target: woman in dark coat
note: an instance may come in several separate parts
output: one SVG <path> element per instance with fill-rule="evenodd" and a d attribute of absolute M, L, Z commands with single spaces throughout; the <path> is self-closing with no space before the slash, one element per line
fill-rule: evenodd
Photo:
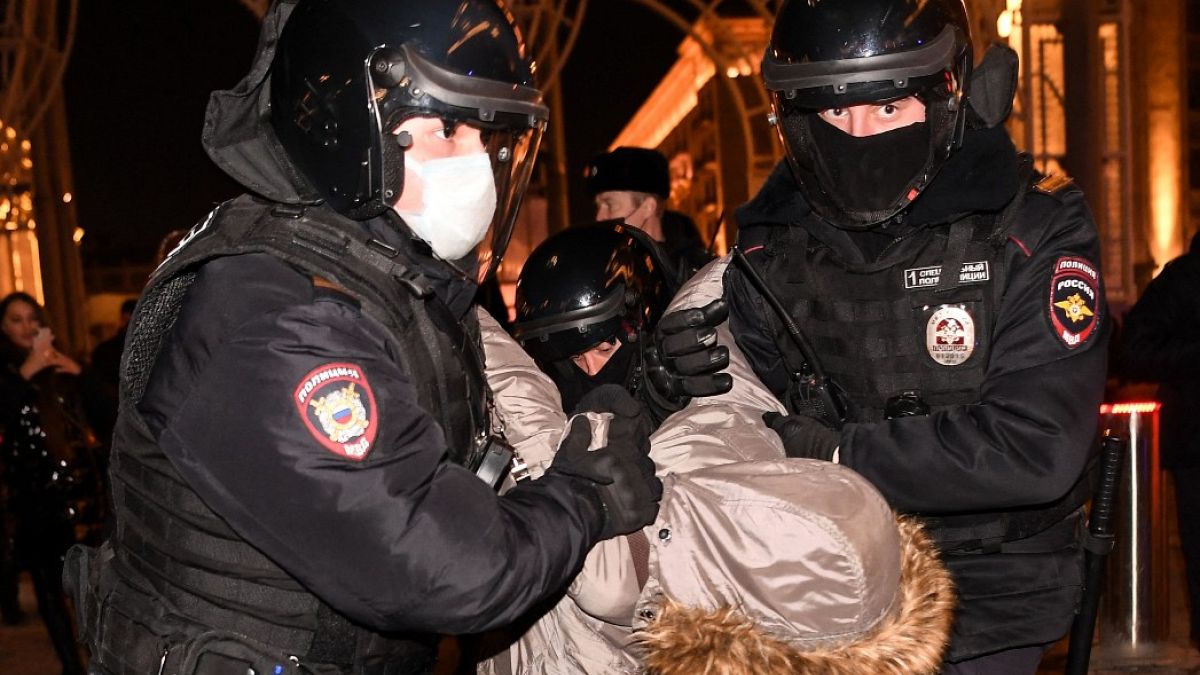
<path fill-rule="evenodd" d="M 56 347 L 41 307 L 33 297 L 19 291 L 0 299 L 0 473 L 6 493 L 5 508 L 16 565 L 30 571 L 39 610 L 66 675 L 84 673 L 61 583 L 63 556 L 76 539 L 76 525 L 82 523 L 81 511 L 95 493 L 82 477 L 91 473 L 79 470 L 92 464 L 90 433 L 81 421 L 77 382 L 82 367 Z"/>

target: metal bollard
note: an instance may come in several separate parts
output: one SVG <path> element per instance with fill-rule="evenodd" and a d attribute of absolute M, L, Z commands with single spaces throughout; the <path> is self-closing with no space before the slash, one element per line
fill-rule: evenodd
<path fill-rule="evenodd" d="M 1106 403 L 1101 409 L 1101 426 L 1128 439 L 1114 521 L 1115 547 L 1108 560 L 1100 612 L 1099 629 L 1100 641 L 1105 650 L 1135 655 L 1157 642 L 1166 641 L 1169 632 L 1167 554 L 1167 527 L 1161 472 L 1159 464 L 1158 427 L 1160 403 Z"/>

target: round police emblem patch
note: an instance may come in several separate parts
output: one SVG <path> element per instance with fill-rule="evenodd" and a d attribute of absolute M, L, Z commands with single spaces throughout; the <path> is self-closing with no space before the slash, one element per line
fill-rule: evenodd
<path fill-rule="evenodd" d="M 313 370 L 303 378 L 295 389 L 293 400 L 310 433 L 327 449 L 340 456 L 356 461 L 364 460 L 369 453 L 377 432 L 375 400 L 370 386 L 360 366 L 348 363 L 328 363 Z"/>
<path fill-rule="evenodd" d="M 1050 285 L 1048 311 L 1051 324 L 1057 338 L 1069 349 L 1077 348 L 1086 342 L 1099 324 L 1099 276 L 1096 267 L 1086 259 L 1074 257 L 1062 257 L 1056 262 Z"/>
<path fill-rule="evenodd" d="M 930 316 L 926 328 L 926 347 L 931 358 L 940 365 L 957 366 L 968 360 L 975 349 L 975 321 L 967 310 L 959 306 L 946 305 L 939 308 Z"/>

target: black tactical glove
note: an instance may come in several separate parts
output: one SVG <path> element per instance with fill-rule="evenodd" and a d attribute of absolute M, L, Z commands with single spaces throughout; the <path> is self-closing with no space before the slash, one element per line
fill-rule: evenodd
<path fill-rule="evenodd" d="M 617 445 L 641 448 L 648 450 L 649 437 L 656 427 L 646 403 L 637 400 L 622 386 L 615 384 L 606 384 L 594 388 L 582 397 L 573 412 L 575 414 L 590 412 L 611 413 L 614 418 L 609 427 L 607 436 L 609 445 Z"/>
<path fill-rule="evenodd" d="M 836 450 L 840 444 L 841 434 L 814 417 L 801 414 L 784 415 L 774 412 L 765 412 L 762 417 L 767 426 L 776 432 L 783 444 L 787 456 L 791 458 L 805 458 L 831 461 Z"/>
<path fill-rule="evenodd" d="M 729 365 L 729 349 L 717 344 L 716 328 L 728 317 L 728 306 L 721 297 L 701 308 L 691 308 L 669 313 L 660 320 L 644 352 L 647 385 L 644 389 L 647 401 L 656 417 L 660 420 L 681 409 L 694 397 L 712 396 L 727 392 L 733 387 L 730 374 L 719 372 Z"/>
<path fill-rule="evenodd" d="M 616 414 L 610 425 L 608 445 L 592 451 L 587 450 L 592 440 L 591 425 L 586 417 L 575 418 L 567 435 L 561 443 L 548 472 L 572 477 L 594 488 L 605 513 L 605 522 L 599 538 L 606 539 L 619 535 L 632 533 L 653 522 L 657 515 L 662 492 L 662 483 L 655 475 L 655 465 L 648 455 L 649 441 L 644 436 L 640 444 L 633 442 L 638 432 L 632 429 L 632 421 Z"/>

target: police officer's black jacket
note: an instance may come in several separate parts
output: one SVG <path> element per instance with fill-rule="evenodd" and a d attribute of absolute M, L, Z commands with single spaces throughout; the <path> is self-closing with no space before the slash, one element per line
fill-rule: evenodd
<path fill-rule="evenodd" d="M 928 515 L 959 586 L 960 602 L 950 658 L 956 660 L 1013 647 L 1054 641 L 1066 631 L 1080 590 L 1079 550 L 1072 537 L 1085 492 L 1080 479 L 1093 448 L 1105 377 L 1106 309 L 1098 276 L 1099 246 L 1096 230 L 1080 192 L 1066 182 L 1033 174 L 1001 129 L 969 131 L 964 145 L 906 213 L 872 232 L 848 232 L 822 220 L 808 207 L 785 165 L 780 165 L 754 200 L 737 211 L 741 247 L 806 335 L 829 377 L 844 389 L 851 405 L 840 440 L 837 460 L 868 477 L 899 511 Z M 743 273 L 731 265 L 726 282 L 733 333 L 761 379 L 783 399 L 797 364 L 777 319 Z M 886 419 L 887 400 L 909 390 L 931 409 L 927 415 Z"/>
<path fill-rule="evenodd" d="M 433 335 L 399 331 L 370 316 L 355 298 L 272 254 L 251 253 L 214 258 L 196 271 L 140 395 L 136 371 L 145 323 L 155 318 L 159 283 L 153 283 L 139 307 L 125 359 L 122 409 L 112 450 L 117 531 L 103 553 L 94 606 L 100 665 L 117 672 L 134 671 L 144 662 L 103 638 L 145 621 L 165 647 L 190 654 L 207 631 L 223 630 L 222 639 L 263 655 L 296 655 L 303 664 L 332 663 L 345 672 L 373 672 L 363 664 L 370 658 L 428 665 L 427 640 L 411 637 L 386 645 L 368 634 L 402 631 L 473 632 L 510 622 L 533 602 L 559 588 L 578 567 L 604 520 L 597 502 L 576 484 L 553 475 L 500 498 L 471 472 L 451 462 L 473 436 L 470 414 L 446 415 L 458 402 L 427 385 L 439 369 L 453 373 L 469 368 Z M 223 206 L 207 226 L 217 232 L 232 228 L 219 214 L 264 213 L 244 199 Z M 414 268 L 422 263 L 386 224 L 370 223 L 375 234 L 409 251 Z M 455 317 L 470 327 L 470 286 L 459 293 Z M 145 650 L 145 635 L 129 638 Z M 421 665 L 395 672 L 424 672 Z M 453 376 L 437 386 L 454 388 Z"/>
<path fill-rule="evenodd" d="M 216 162 L 252 192 L 222 205 L 200 223 L 156 273 L 136 309 L 122 366 L 122 408 L 112 451 L 116 532 L 100 552 L 75 549 L 67 574 L 96 669 L 104 673 L 310 672 L 403 674 L 428 672 L 434 656 L 430 633 L 472 633 L 508 623 L 568 582 L 601 532 L 605 516 L 597 495 L 570 479 L 553 473 L 500 496 L 464 466 L 474 439 L 488 427 L 479 410 L 482 362 L 471 357 L 478 339 L 471 299 L 475 289 L 413 240 L 396 217 L 353 222 L 316 203 L 266 125 L 265 80 L 273 43 L 266 40 L 250 75 L 236 89 L 214 95 L 206 124 L 205 145 Z"/>

